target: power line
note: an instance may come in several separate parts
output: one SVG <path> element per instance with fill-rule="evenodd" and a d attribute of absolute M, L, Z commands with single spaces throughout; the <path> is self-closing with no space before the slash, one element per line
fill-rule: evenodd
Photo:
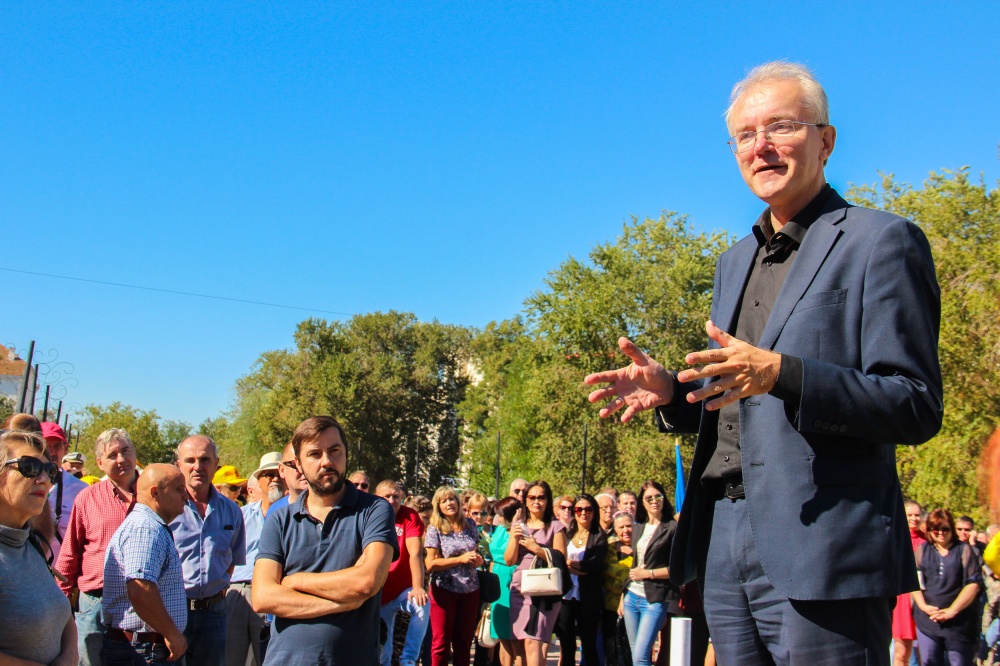
<path fill-rule="evenodd" d="M 80 282 L 155 292 L 192 297 L 225 301 L 269 307 L 346 316 L 353 316 L 353 313 L 347 313 L 316 308 L 296 306 L 214 295 L 136 285 L 53 274 L 1 267 L 1 271 Z"/>

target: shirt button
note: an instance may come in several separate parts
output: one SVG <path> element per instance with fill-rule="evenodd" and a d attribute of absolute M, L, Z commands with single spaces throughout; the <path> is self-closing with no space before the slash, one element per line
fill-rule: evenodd
<path fill-rule="evenodd" d="M 726 429 L 731 431 L 733 429 L 733 425 L 731 424 L 727 424 L 726 427 Z"/>
<path fill-rule="evenodd" d="M 724 462 L 729 462 L 730 458 L 727 454 L 725 457 L 724 455 Z"/>
<path fill-rule="evenodd" d="M 760 305 L 760 304 L 759 300 L 754 300 L 754 305 L 755 307 Z"/>

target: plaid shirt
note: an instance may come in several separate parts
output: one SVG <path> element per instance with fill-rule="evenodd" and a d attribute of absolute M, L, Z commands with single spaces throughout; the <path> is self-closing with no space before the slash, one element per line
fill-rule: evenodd
<path fill-rule="evenodd" d="M 128 597 L 127 584 L 129 580 L 144 580 L 156 584 L 165 608 L 179 631 L 185 630 L 187 618 L 187 603 L 180 561 L 169 529 L 160 517 L 144 504 L 138 504 L 117 530 L 109 543 L 104 568 L 104 591 L 102 607 L 105 624 L 128 631 L 150 632 L 154 630 L 137 615 Z"/>
<path fill-rule="evenodd" d="M 69 596 L 75 586 L 87 593 L 101 590 L 103 586 L 103 572 L 106 548 L 113 535 L 131 509 L 130 505 L 115 488 L 110 480 L 104 480 L 80 492 L 74 503 L 62 546 L 53 568 L 67 578 L 68 582 L 57 581 L 60 588 Z"/>

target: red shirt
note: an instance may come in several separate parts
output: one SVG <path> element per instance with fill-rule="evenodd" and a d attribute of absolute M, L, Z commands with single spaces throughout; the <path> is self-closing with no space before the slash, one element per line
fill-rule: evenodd
<path fill-rule="evenodd" d="M 81 491 L 74 503 L 62 546 L 54 568 L 69 580 L 68 584 L 57 580 L 59 586 L 68 596 L 74 587 L 88 593 L 103 589 L 105 551 L 113 535 L 134 505 L 134 493 L 131 504 L 110 480 L 103 480 Z"/>
<path fill-rule="evenodd" d="M 412 576 L 410 566 L 410 558 L 405 541 L 408 537 L 422 537 L 424 533 L 424 525 L 418 513 L 409 507 L 401 506 L 395 518 L 395 528 L 398 540 L 400 554 L 397 560 L 391 564 L 387 578 L 382 589 L 381 603 L 385 604 L 393 600 L 408 588 L 412 587 Z"/>

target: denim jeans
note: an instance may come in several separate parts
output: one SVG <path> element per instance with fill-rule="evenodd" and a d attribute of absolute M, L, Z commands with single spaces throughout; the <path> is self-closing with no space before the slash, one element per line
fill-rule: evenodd
<path fill-rule="evenodd" d="M 188 666 L 225 666 L 226 626 L 225 600 L 221 599 L 205 610 L 188 610 L 187 624 L 184 634 L 188 644 L 188 648 L 186 653 Z"/>
<path fill-rule="evenodd" d="M 392 658 L 394 621 L 398 610 L 410 614 L 410 622 L 407 629 L 404 646 L 399 660 L 400 666 L 412 666 L 420 656 L 421 648 L 427 628 L 430 622 L 429 605 L 420 606 L 408 599 L 408 595 L 412 588 L 407 588 L 394 599 L 381 607 L 380 614 L 387 627 L 387 634 L 388 638 L 382 650 L 380 660 L 381 666 L 389 666 Z"/>
<path fill-rule="evenodd" d="M 650 666 L 652 649 L 657 636 L 667 619 L 667 607 L 662 603 L 653 603 L 642 597 L 630 591 L 626 593 L 624 604 L 624 619 L 630 647 L 632 652 L 632 660 L 633 666 Z"/>
<path fill-rule="evenodd" d="M 78 648 L 80 660 L 80 666 L 101 666 L 101 654 L 104 632 L 104 625 L 102 619 L 102 598 L 80 591 L 78 604 L 79 610 L 75 616 L 78 634 Z"/>
<path fill-rule="evenodd" d="M 185 661 L 184 657 L 177 661 L 168 663 L 169 651 L 164 644 L 140 643 L 133 644 L 121 641 L 104 640 L 101 654 L 104 666 L 184 666 Z"/>

